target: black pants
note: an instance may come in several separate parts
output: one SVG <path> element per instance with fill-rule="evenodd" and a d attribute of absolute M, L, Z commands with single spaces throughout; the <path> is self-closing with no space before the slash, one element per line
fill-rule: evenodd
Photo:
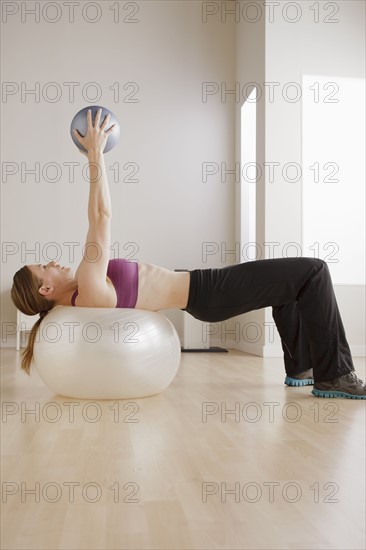
<path fill-rule="evenodd" d="M 354 369 L 353 362 L 335 296 L 331 278 L 327 264 L 323 260 L 308 258 L 281 258 L 268 260 L 251 261 L 241 264 L 215 269 L 199 269 L 190 271 L 190 284 L 188 304 L 185 310 L 197 319 L 207 322 L 219 322 L 256 309 L 272 306 L 272 314 L 281 339 L 284 356 L 285 368 L 288 375 L 294 375 L 313 367 L 314 382 L 336 378 Z"/>

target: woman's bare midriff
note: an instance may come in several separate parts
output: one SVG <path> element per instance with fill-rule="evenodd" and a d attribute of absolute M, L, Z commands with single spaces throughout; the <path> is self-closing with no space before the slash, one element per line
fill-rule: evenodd
<path fill-rule="evenodd" d="M 186 308 L 188 301 L 190 278 L 189 272 L 175 272 L 152 264 L 144 263 L 139 263 L 138 295 L 135 309 L 143 309 L 153 311 L 158 311 L 164 309 L 177 308 L 182 309 Z"/>
<path fill-rule="evenodd" d="M 185 309 L 187 305 L 188 301 L 190 281 L 190 276 L 189 272 L 175 272 L 152 264 L 142 263 L 138 263 L 138 293 L 135 308 L 156 311 L 173 308 Z M 107 277 L 106 281 L 109 289 L 108 293 L 104 295 L 103 299 L 96 302 L 83 298 L 79 289 L 79 294 L 76 298 L 75 305 L 82 307 L 116 307 L 117 299 L 116 291 L 111 280 Z"/>

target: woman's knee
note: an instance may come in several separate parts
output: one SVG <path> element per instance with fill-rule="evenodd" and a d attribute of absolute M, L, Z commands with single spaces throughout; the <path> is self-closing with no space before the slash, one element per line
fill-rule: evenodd
<path fill-rule="evenodd" d="M 323 269 L 326 271 L 328 270 L 328 266 L 326 262 L 325 261 L 318 258 L 304 257 L 302 259 L 308 266 L 316 268 L 318 270 Z"/>
<path fill-rule="evenodd" d="M 324 271 L 329 272 L 329 268 L 327 262 L 321 259 L 317 258 L 313 259 L 315 260 L 316 264 L 319 268 L 319 269 L 323 269 Z"/>
<path fill-rule="evenodd" d="M 317 258 L 309 258 L 309 261 L 314 271 L 314 276 L 316 273 L 316 275 L 326 279 L 331 279 L 330 271 L 328 265 L 324 260 Z"/>

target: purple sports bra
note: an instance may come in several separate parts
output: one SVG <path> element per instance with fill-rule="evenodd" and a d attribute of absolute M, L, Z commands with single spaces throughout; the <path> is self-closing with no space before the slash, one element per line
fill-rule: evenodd
<path fill-rule="evenodd" d="M 138 262 L 121 259 L 114 259 L 109 261 L 107 272 L 107 276 L 109 277 L 115 288 L 117 296 L 117 308 L 134 308 L 137 302 L 138 284 Z M 71 300 L 72 306 L 75 306 L 75 301 L 78 294 L 78 290 L 76 290 L 73 295 Z"/>

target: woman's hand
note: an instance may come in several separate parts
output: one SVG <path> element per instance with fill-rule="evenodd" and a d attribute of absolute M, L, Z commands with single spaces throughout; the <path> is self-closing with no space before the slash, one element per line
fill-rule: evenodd
<path fill-rule="evenodd" d="M 108 113 L 100 126 L 100 121 L 102 109 L 98 109 L 95 119 L 95 125 L 92 124 L 92 119 L 91 110 L 89 109 L 87 113 L 87 133 L 85 137 L 81 136 L 77 129 L 74 129 L 74 135 L 80 143 L 87 151 L 87 153 L 81 150 L 80 151 L 86 156 L 92 153 L 103 153 L 108 137 L 114 130 L 115 124 L 106 131 L 105 128 L 107 127 L 110 117 Z"/>

